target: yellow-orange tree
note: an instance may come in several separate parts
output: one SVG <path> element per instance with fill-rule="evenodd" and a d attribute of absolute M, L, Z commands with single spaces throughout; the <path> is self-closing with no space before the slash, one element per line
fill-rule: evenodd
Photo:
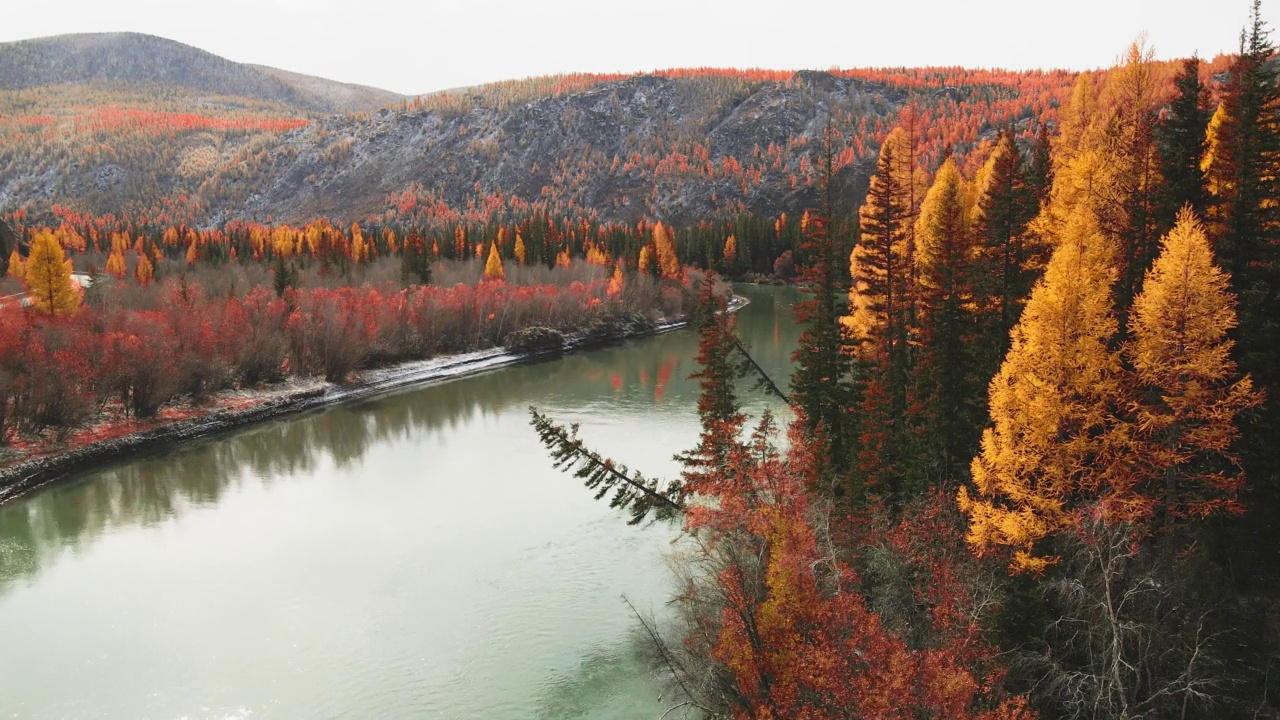
<path fill-rule="evenodd" d="M 661 275 L 664 279 L 675 280 L 679 279 L 681 275 L 680 264 L 674 248 L 674 242 L 670 230 L 664 227 L 662 223 L 654 225 L 653 234 L 653 245 Z"/>
<path fill-rule="evenodd" d="M 970 521 L 968 541 L 979 554 L 999 545 L 1015 548 L 1012 569 L 1039 571 L 1054 560 L 1036 551 L 1037 542 L 1072 523 L 1072 513 L 1082 502 L 1108 489 L 1123 431 L 1116 424 L 1114 402 L 1121 395 L 1122 369 L 1117 355 L 1107 347 L 1117 330 L 1111 292 L 1117 274 L 1112 264 L 1113 248 L 1097 230 L 1090 213 L 1078 213 L 1068 225 L 1040 283 L 1036 286 L 1012 335 L 1011 349 L 989 389 L 991 425 L 983 434 L 981 451 L 970 466 L 976 495 L 961 487 L 957 502 Z"/>
<path fill-rule="evenodd" d="M 517 262 L 522 265 L 526 264 L 527 250 L 522 235 L 517 232 L 513 251 L 513 255 Z"/>
<path fill-rule="evenodd" d="M 503 265 L 497 249 L 497 244 L 495 241 L 491 246 L 485 266 L 484 273 L 484 280 L 489 281 L 501 281 L 505 280 L 505 274 Z"/>
<path fill-rule="evenodd" d="M 135 278 L 141 287 L 147 287 L 154 277 L 154 265 L 146 253 L 139 253 L 139 259 L 135 271 Z"/>
<path fill-rule="evenodd" d="M 71 263 L 65 256 L 61 246 L 52 232 L 42 231 L 34 234 L 24 278 L 27 292 L 33 308 L 40 312 L 56 316 L 63 316 L 75 313 L 81 306 L 81 293 L 73 284 L 71 278 Z"/>
<path fill-rule="evenodd" d="M 1135 405 L 1138 434 L 1143 443 L 1136 457 L 1146 464 L 1145 487 L 1137 488 L 1128 507 L 1133 517 L 1170 521 L 1205 516 L 1217 511 L 1242 512 L 1237 497 L 1242 481 L 1230 447 L 1239 434 L 1234 420 L 1241 410 L 1258 405 L 1261 400 L 1249 377 L 1240 378 L 1230 354 L 1234 343 L 1226 336 L 1237 324 L 1233 297 L 1228 293 L 1229 278 L 1214 262 L 1204 228 L 1189 209 L 1182 210 L 1172 231 L 1164 238 L 1160 252 L 1133 306 L 1132 328 L 1135 338 L 1129 353 L 1141 394 Z"/>
<path fill-rule="evenodd" d="M 1110 291 L 1115 279 L 1112 248 L 1091 224 L 1089 213 L 1080 213 L 1070 225 L 1013 333 L 1012 347 L 990 389 L 991 427 L 984 434 L 981 452 L 972 464 L 974 495 L 962 487 L 957 502 L 970 521 L 969 543 L 979 554 L 999 545 L 1015 549 L 1011 569 L 1037 572 L 1056 560 L 1036 543 L 1081 521 L 1079 510 L 1097 507 L 1106 521 L 1129 523 L 1139 531 L 1219 512 L 1239 512 L 1240 475 L 1230 448 L 1237 436 L 1236 416 L 1261 401 L 1248 377 L 1241 378 L 1230 356 L 1232 344 L 1226 335 L 1237 324 L 1227 277 L 1214 263 L 1203 228 L 1188 209 L 1166 237 L 1134 303 L 1129 341 L 1122 350 L 1110 349 L 1118 328 Z"/>
<path fill-rule="evenodd" d="M 105 272 L 110 275 L 120 279 L 124 278 L 127 272 L 126 262 L 123 255 L 123 251 L 119 248 L 114 248 L 108 256 L 105 268 Z"/>
<path fill-rule="evenodd" d="M 11 252 L 8 263 L 7 276 L 19 279 L 24 279 L 26 270 L 26 263 L 16 249 Z"/>

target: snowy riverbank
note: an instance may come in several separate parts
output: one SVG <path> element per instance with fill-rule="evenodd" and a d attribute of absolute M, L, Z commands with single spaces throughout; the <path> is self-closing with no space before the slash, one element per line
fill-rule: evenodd
<path fill-rule="evenodd" d="M 223 392 L 186 414 L 159 419 L 111 437 L 78 442 L 32 446 L 25 457 L 18 456 L 0 470 L 0 505 L 48 485 L 111 464 L 262 422 L 400 390 L 442 382 L 548 356 L 655 335 L 684 327 L 688 320 L 678 319 L 649 325 L 625 327 L 603 334 L 566 335 L 561 348 L 547 351 L 519 352 L 500 347 L 418 361 L 360 372 L 350 383 L 336 384 L 312 378 L 297 378 L 261 389 Z M 729 307 L 733 312 L 748 304 L 745 298 L 735 296 Z"/>

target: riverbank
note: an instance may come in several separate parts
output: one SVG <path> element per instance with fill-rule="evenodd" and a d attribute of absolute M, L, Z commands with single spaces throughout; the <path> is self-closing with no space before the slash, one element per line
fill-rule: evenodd
<path fill-rule="evenodd" d="M 587 332 L 565 335 L 558 347 L 536 350 L 516 350 L 500 347 L 410 362 L 359 372 L 350 382 L 339 384 L 312 378 L 296 378 L 264 388 L 218 393 L 201 406 L 172 413 L 112 436 L 84 441 L 33 445 L 27 455 L 0 468 L 0 505 L 85 471 L 150 454 L 161 453 L 185 443 L 206 439 L 259 423 L 410 388 L 439 383 L 516 364 L 656 335 L 685 327 L 689 320 L 677 318 L 652 324 L 619 326 L 603 332 Z M 734 295 L 729 311 L 736 312 L 747 304 L 747 299 Z M 78 435 L 93 438 L 98 428 L 91 428 Z"/>

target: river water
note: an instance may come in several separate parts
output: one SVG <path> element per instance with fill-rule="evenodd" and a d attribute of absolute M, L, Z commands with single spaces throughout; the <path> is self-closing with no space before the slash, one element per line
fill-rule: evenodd
<path fill-rule="evenodd" d="M 663 699 L 625 596 L 642 612 L 661 618 L 670 583 L 664 557 L 676 532 L 666 524 L 634 529 L 571 477 L 553 470 L 528 421 L 530 404 L 565 422 L 579 422 L 590 446 L 648 473 L 672 475 L 679 470 L 670 456 L 696 442 L 695 334 L 686 330 L 413 390 L 260 426 L 103 470 L 0 508 L 0 718 L 116 718 L 132 720 L 246 718 L 654 719 L 673 703 Z M 799 296 L 791 289 L 738 287 L 752 302 L 738 314 L 741 333 L 762 365 L 784 382 L 798 333 L 789 310 Z M 744 405 L 757 413 L 771 401 L 747 394 Z"/>

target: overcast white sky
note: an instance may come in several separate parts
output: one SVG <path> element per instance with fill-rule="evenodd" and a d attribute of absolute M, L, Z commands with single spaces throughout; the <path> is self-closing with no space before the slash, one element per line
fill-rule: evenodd
<path fill-rule="evenodd" d="M 1235 49 L 1250 0 L 795 0 L 784 2 L 669 0 L 621 3 L 604 0 L 476 0 L 469 2 L 390 0 L 227 0 L 197 3 L 168 0 L 44 0 L 9 4 L 0 27 L 0 41 L 77 32 L 136 31 L 171 38 L 238 61 L 255 63 L 412 94 L 503 79 L 572 71 L 631 71 L 690 66 L 800 68 L 939 65 L 1090 68 L 1109 65 L 1132 39 L 1145 30 L 1160 57 L 1184 56 L 1198 51 L 1203 58 Z M 1266 0 L 1263 17 L 1274 27 L 1280 12 L 1280 0 Z"/>

